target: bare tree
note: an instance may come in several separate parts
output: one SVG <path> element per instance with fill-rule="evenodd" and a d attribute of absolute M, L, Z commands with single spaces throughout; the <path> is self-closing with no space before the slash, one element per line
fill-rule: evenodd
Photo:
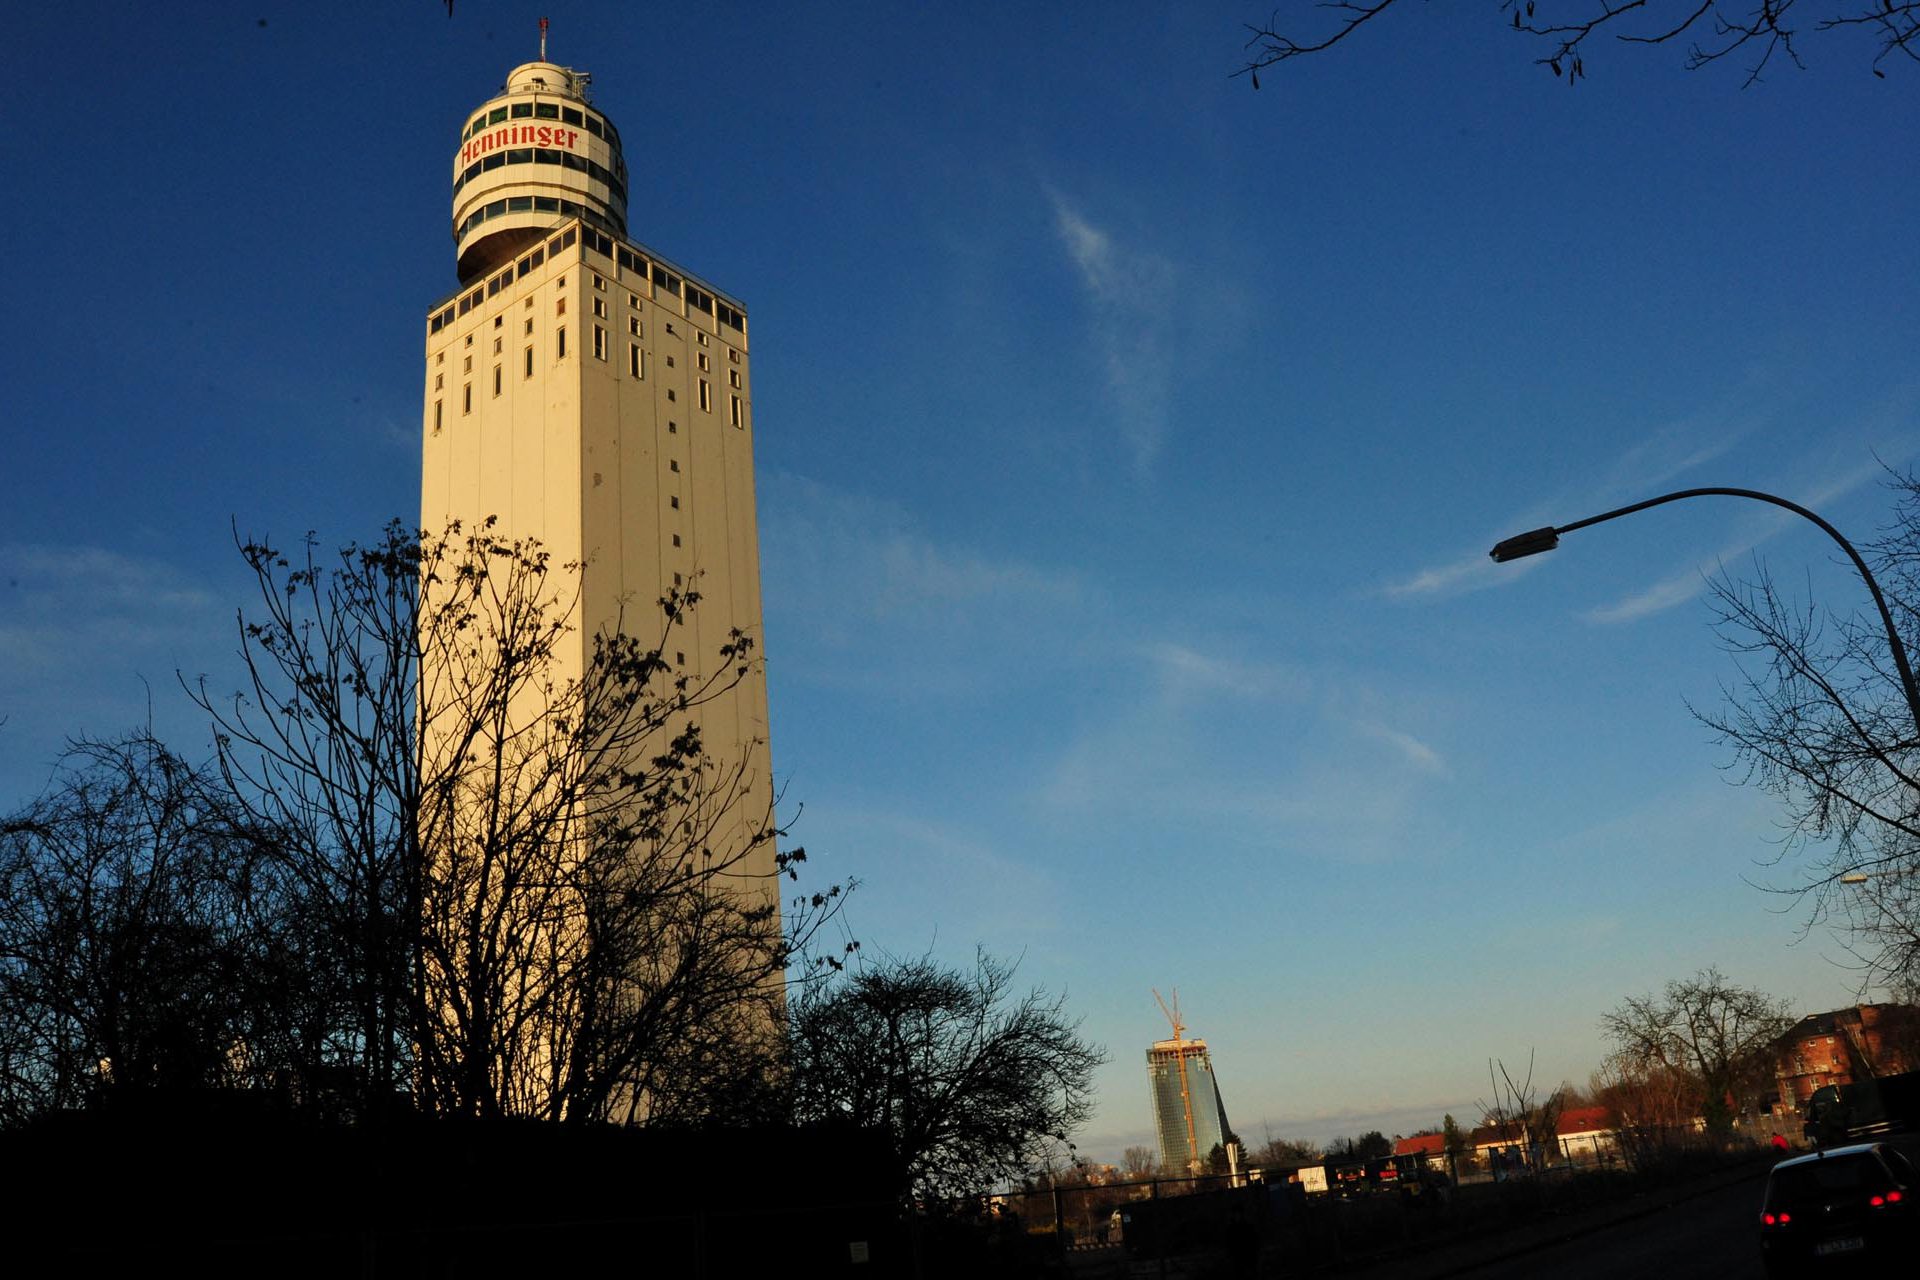
<path fill-rule="evenodd" d="M 1252 1162 L 1258 1166 L 1275 1168 L 1296 1167 L 1317 1162 L 1324 1156 L 1320 1145 L 1308 1140 L 1268 1137 Z"/>
<path fill-rule="evenodd" d="M 1106 1059 L 1102 1050 L 1081 1040 L 1060 999 L 1036 989 L 1016 998 L 1012 991 L 1013 968 L 981 952 L 971 974 L 942 967 L 925 958 L 865 966 L 802 994 L 792 1008 L 791 1048 L 795 1115 L 803 1121 L 851 1123 L 885 1132 L 893 1148 L 893 1179 L 900 1192 L 933 1198 L 957 1196 L 1018 1179 L 1085 1119 L 1092 1104 L 1092 1071 Z"/>
<path fill-rule="evenodd" d="M 69 748 L 45 796 L 0 822 L 0 1123 L 18 1123 L 44 1111 L 83 1105 L 109 1089 L 188 1088 L 263 1083 L 249 1046 L 273 1040 L 280 1014 L 270 999 L 273 939 L 261 928 L 255 847 L 226 822 L 219 786 L 143 732 L 116 741 L 83 741 Z"/>
<path fill-rule="evenodd" d="M 1719 576 L 1712 584 L 1722 642 L 1741 662 L 1741 678 L 1729 688 L 1723 709 L 1694 712 L 1732 748 L 1747 780 L 1772 792 L 1784 805 L 1787 835 L 1778 858 L 1795 872 L 1792 881 L 1772 887 L 1806 902 L 1808 928 L 1830 922 L 1849 935 L 1865 986 L 1893 985 L 1920 971 L 1920 741 L 1879 614 L 1825 611 L 1790 596 L 1760 564 L 1748 579 Z M 1861 549 L 1885 596 L 1893 623 L 1904 639 L 1920 633 L 1920 476 L 1890 471 L 1888 483 L 1896 498 L 1891 524 Z"/>
<path fill-rule="evenodd" d="M 778 835 L 771 813 L 745 813 L 755 743 L 720 761 L 703 748 L 697 711 L 735 686 L 757 663 L 750 637 L 734 631 L 704 676 L 666 660 L 667 641 L 699 599 L 693 591 L 669 592 L 646 642 L 618 627 L 595 637 L 583 666 L 574 632 L 579 565 L 555 565 L 537 543 L 497 538 L 488 527 L 424 537 L 390 525 L 378 541 L 322 557 L 311 540 L 296 558 L 254 541 L 241 548 L 259 581 L 262 617 L 241 624 L 250 691 L 228 703 L 196 691 L 217 724 L 221 764 L 231 789 L 277 837 L 282 862 L 312 903 L 313 937 L 333 943 L 316 970 L 333 999 L 330 1052 L 373 1105 L 404 1088 L 437 1113 L 659 1123 L 772 1104 L 787 962 L 838 905 L 839 887 L 796 900 L 783 932 L 777 877 L 795 875 L 803 850 L 765 857 Z"/>
<path fill-rule="evenodd" d="M 1153 1175 L 1157 1168 L 1158 1163 L 1156 1153 L 1150 1148 L 1143 1146 L 1129 1146 L 1123 1152 L 1121 1169 L 1129 1179 L 1144 1179 Z"/>
<path fill-rule="evenodd" d="M 1623 44 L 1685 46 L 1684 65 L 1690 71 L 1733 57 L 1747 63 L 1746 85 L 1756 82 L 1777 57 L 1803 68 L 1799 41 L 1809 28 L 1798 20 L 1805 15 L 1814 34 L 1863 34 L 1873 43 L 1872 72 L 1883 77 L 1882 63 L 1899 55 L 1920 61 L 1920 0 L 1821 0 L 1810 15 L 1793 0 L 1519 0 L 1500 0 L 1498 24 L 1530 41 L 1536 64 L 1573 84 L 1585 75 L 1584 55 L 1595 40 L 1610 37 Z M 1396 0 L 1334 0 L 1310 6 L 1316 15 L 1294 14 L 1308 5 L 1282 6 L 1262 24 L 1249 24 L 1248 60 L 1235 75 L 1247 75 L 1256 89 L 1261 69 L 1298 57 L 1321 53 L 1342 42 L 1393 6 Z"/>
<path fill-rule="evenodd" d="M 1661 996 L 1635 996 L 1602 1016 L 1601 1028 L 1615 1043 L 1620 1064 L 1643 1072 L 1662 1071 L 1688 1079 L 1695 1088 L 1709 1132 L 1725 1134 L 1737 1113 L 1751 1109 L 1772 1081 L 1772 1047 L 1794 1020 L 1787 1005 L 1758 991 L 1733 985 L 1713 966 L 1689 979 L 1668 981 Z"/>
<path fill-rule="evenodd" d="M 1483 1124 L 1493 1129 L 1500 1138 L 1522 1145 L 1529 1167 L 1538 1167 L 1557 1151 L 1557 1123 L 1565 1101 L 1557 1090 L 1541 1098 L 1533 1082 L 1535 1055 L 1531 1049 L 1525 1073 L 1517 1081 L 1502 1060 L 1489 1059 L 1491 1101 L 1481 1100 Z"/>

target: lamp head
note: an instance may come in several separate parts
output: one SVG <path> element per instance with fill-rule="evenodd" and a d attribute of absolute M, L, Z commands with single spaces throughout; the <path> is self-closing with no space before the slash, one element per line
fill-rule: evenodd
<path fill-rule="evenodd" d="M 1555 527 L 1548 526 L 1523 533 L 1498 542 L 1489 554 L 1496 563 L 1502 563 L 1555 549 L 1558 544 L 1558 533 Z"/>

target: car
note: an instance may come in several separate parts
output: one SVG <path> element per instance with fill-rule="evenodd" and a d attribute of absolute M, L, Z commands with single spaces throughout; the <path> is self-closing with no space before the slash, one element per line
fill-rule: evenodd
<path fill-rule="evenodd" d="M 1781 1161 L 1770 1172 L 1760 1218 L 1761 1247 L 1768 1277 L 1813 1276 L 1863 1269 L 1899 1275 L 1912 1266 L 1920 1241 L 1920 1174 L 1906 1155 L 1889 1144 L 1876 1142 L 1839 1147 Z"/>

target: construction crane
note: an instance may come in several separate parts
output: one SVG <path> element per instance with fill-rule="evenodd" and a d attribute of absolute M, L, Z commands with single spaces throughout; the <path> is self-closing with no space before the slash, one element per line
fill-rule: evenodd
<path fill-rule="evenodd" d="M 1178 1072 L 1189 1154 L 1189 1172 L 1193 1172 L 1200 1162 L 1187 1072 L 1187 1057 L 1183 1035 L 1186 1026 L 1180 1021 L 1177 988 L 1174 988 L 1171 1008 L 1155 988 L 1153 994 L 1160 1008 L 1171 1024 L 1175 1058 Z"/>

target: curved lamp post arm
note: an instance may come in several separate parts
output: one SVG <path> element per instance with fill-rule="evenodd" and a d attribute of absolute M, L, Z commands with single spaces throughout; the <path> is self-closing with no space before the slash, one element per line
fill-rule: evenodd
<path fill-rule="evenodd" d="M 1846 552 L 1872 596 L 1881 618 L 1914 724 L 1916 737 L 1920 739 L 1920 692 L 1909 659 L 1879 585 L 1859 552 L 1834 526 L 1813 511 L 1781 497 L 1755 490 L 1713 487 L 1689 489 L 1656 497 L 1567 524 L 1536 529 L 1499 542 L 1489 554 L 1498 564 L 1556 548 L 1560 535 L 1667 503 L 1702 496 L 1728 496 L 1764 502 L 1795 513 L 1820 527 Z"/>

